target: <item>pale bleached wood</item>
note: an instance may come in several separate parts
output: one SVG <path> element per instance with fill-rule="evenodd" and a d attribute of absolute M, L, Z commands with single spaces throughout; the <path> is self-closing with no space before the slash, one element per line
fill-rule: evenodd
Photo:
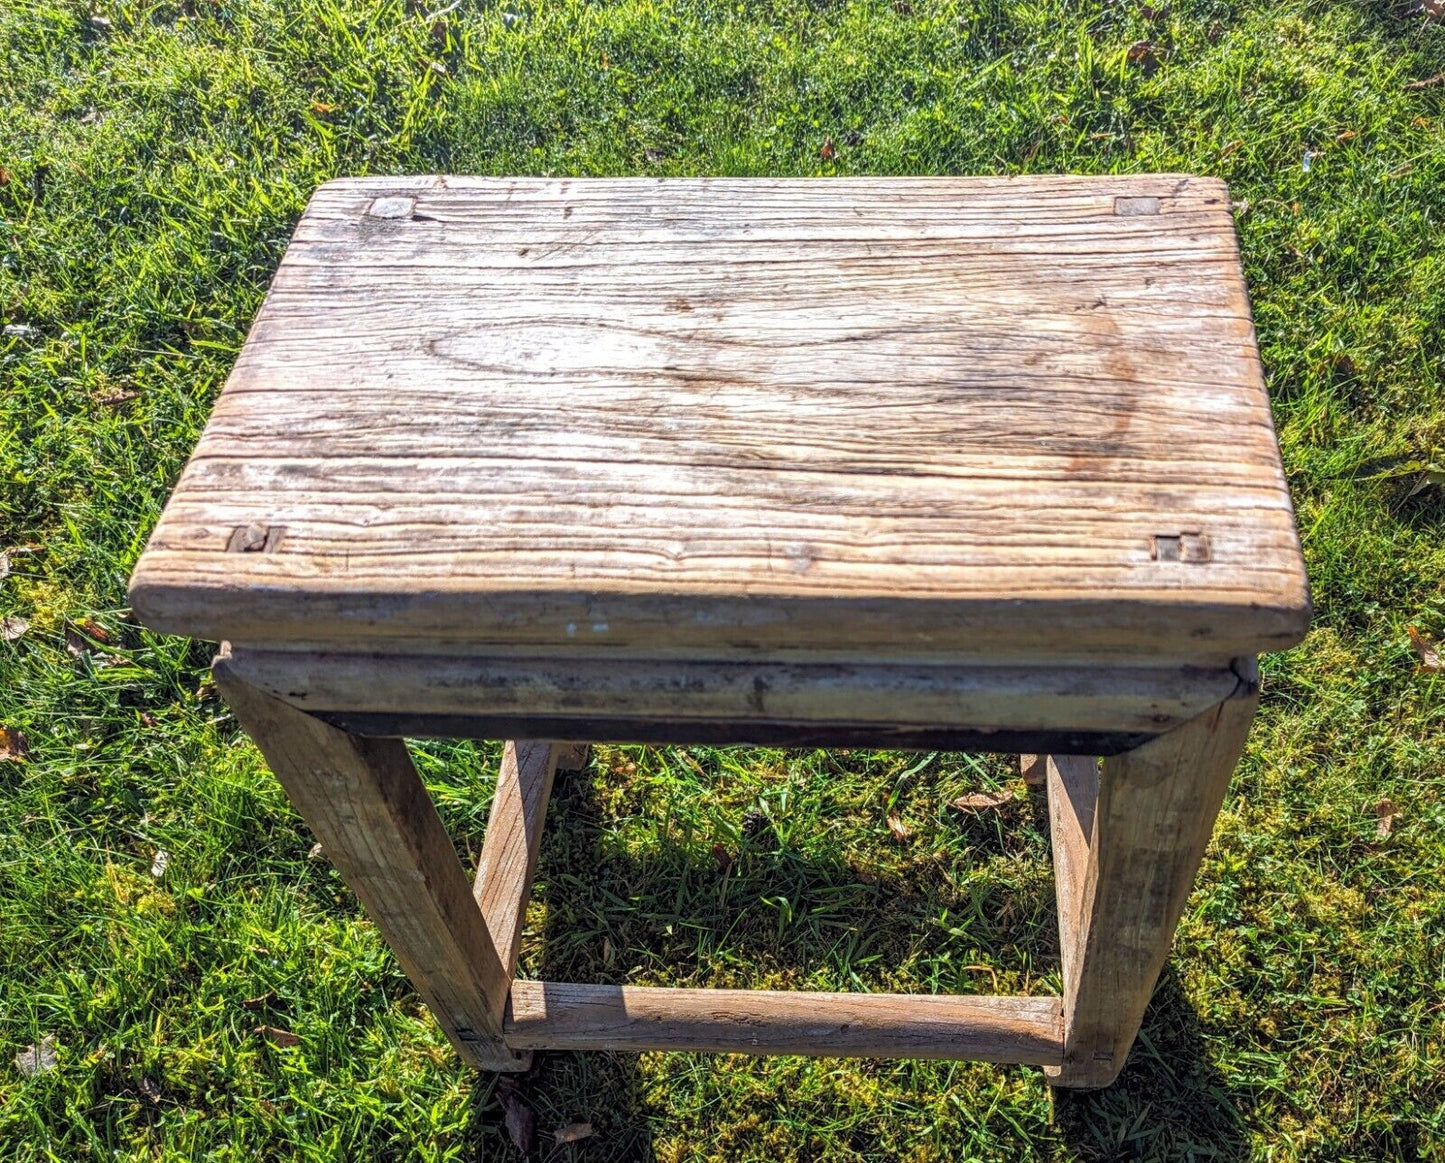
<path fill-rule="evenodd" d="M 224 650 L 212 667 L 216 682 L 243 727 L 250 733 L 291 800 L 324 847 L 326 855 L 355 894 L 459 1054 L 472 1065 L 493 1070 L 524 1069 L 525 1059 L 502 1044 L 499 1014 L 511 982 L 444 827 L 401 740 L 359 738 L 336 729 L 255 688 L 233 672 Z"/>
<path fill-rule="evenodd" d="M 1096 756 L 1041 756 L 1048 801 L 1052 857 L 1055 874 L 1057 907 L 1060 935 L 1061 971 L 1064 981 L 1076 980 L 1074 963 L 1079 947 L 1080 909 L 1089 868 L 1094 816 L 1099 792 L 1099 761 Z"/>
<path fill-rule="evenodd" d="M 156 628 L 249 642 L 315 640 L 556 648 L 586 644 L 656 653 L 844 650 L 1005 660 L 1136 656 L 1209 664 L 1298 641 L 1309 612 L 1301 559 L 1260 371 L 1226 189 L 1213 179 L 1155 175 L 1086 178 L 758 180 L 366 179 L 327 184 L 311 202 L 195 455 L 137 570 L 131 596 L 139 615 Z M 1208 560 L 1158 554 L 1155 539 L 1192 536 Z M 227 552 L 237 530 L 256 526 L 258 552 Z"/>
<path fill-rule="evenodd" d="M 1061 1005 L 1058 998 L 785 992 L 614 986 L 518 981 L 513 984 L 504 1034 L 509 1045 L 521 1049 L 671 1050 L 701 1052 L 950 1059 L 1039 1064 L 1058 1063 L 1062 1045 Z"/>
<path fill-rule="evenodd" d="M 559 757 L 568 747 L 547 741 L 523 740 L 505 744 L 473 890 L 509 981 L 515 971 L 548 802 Z M 494 1016 L 499 1023 L 505 1008 L 505 993 L 492 997 Z"/>
<path fill-rule="evenodd" d="M 1072 916 L 1071 948 L 1064 956 L 1065 1061 L 1049 1074 L 1054 1086 L 1099 1087 L 1110 1085 L 1123 1067 L 1164 962 L 1259 700 L 1257 674 L 1252 661 L 1240 664 L 1241 682 L 1236 694 L 1204 714 L 1133 751 L 1103 761 L 1085 856 L 1066 815 L 1054 834 L 1064 833 L 1068 858 L 1059 878 L 1060 916 Z M 1073 772 L 1079 799 L 1069 806 L 1087 815 L 1087 772 Z"/>
<path fill-rule="evenodd" d="M 713 662 L 609 657 L 597 652 L 569 657 L 508 656 L 477 658 L 400 655 L 374 656 L 236 648 L 231 665 L 257 686 L 308 710 L 447 715 L 477 714 L 552 715 L 600 721 L 621 716 L 648 717 L 667 722 L 701 719 L 809 721 L 888 726 L 966 724 L 980 730 L 1055 730 L 1158 734 L 1208 709 L 1235 689 L 1238 677 L 1228 668 L 1108 667 L 1031 667 Z"/>

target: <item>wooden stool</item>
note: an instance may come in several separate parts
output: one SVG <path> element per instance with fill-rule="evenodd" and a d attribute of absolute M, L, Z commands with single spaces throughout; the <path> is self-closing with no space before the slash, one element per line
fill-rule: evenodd
<path fill-rule="evenodd" d="M 1219 181 L 1173 175 L 1099 178 L 744 180 L 365 179 L 330 182 L 313 197 L 205 432 L 136 570 L 130 595 L 141 619 L 160 630 L 228 641 L 214 668 L 224 694 L 464 1059 L 488 1070 L 520 1070 L 534 1048 L 660 1049 L 983 1059 L 1044 1065 L 1057 1086 L 1106 1086 L 1124 1065 L 1257 705 L 1255 654 L 1299 642 L 1309 620 L 1306 581 L 1262 379 L 1226 188 Z M 957 997 L 649 989 L 512 979 L 553 774 L 587 740 L 933 748 L 1021 753 L 1048 785 L 1062 945 L 1063 997 Z M 508 744 L 475 884 L 468 882 L 400 735 L 542 739 Z"/>

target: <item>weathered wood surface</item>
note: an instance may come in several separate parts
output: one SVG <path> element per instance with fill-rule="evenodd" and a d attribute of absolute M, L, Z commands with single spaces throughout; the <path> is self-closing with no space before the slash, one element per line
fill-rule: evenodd
<path fill-rule="evenodd" d="M 672 1050 L 702 1052 L 951 1059 L 1040 1064 L 1059 1063 L 1062 1049 L 1061 1004 L 1059 998 L 786 992 L 617 986 L 514 981 L 504 1030 L 508 1045 L 521 1049 Z"/>
<path fill-rule="evenodd" d="M 1049 755 L 1037 757 L 1044 761 L 1060 937 L 1061 972 L 1065 981 L 1076 978 L 1074 962 L 1079 949 L 1079 911 L 1089 867 L 1094 815 L 1099 793 L 1099 761 L 1097 757 Z"/>
<path fill-rule="evenodd" d="M 213 665 L 217 685 L 335 866 L 355 894 L 462 1058 L 477 1067 L 496 1070 L 524 1069 L 527 1059 L 502 1044 L 500 1016 L 510 983 L 510 970 L 504 966 L 439 816 L 401 740 L 361 738 L 344 733 L 251 686 L 231 670 L 224 652 Z"/>
<path fill-rule="evenodd" d="M 1297 642 L 1308 618 L 1304 574 L 1256 350 L 1226 188 L 1216 180 L 1170 175 L 1100 178 L 751 180 L 362 179 L 329 183 L 314 196 L 206 431 L 137 569 L 131 599 L 144 622 L 159 629 L 243 641 L 379 640 L 682 651 L 700 655 L 845 649 L 859 656 L 1132 656 L 1212 662 Z"/>
<path fill-rule="evenodd" d="M 1078 760 L 1050 761 L 1051 818 L 1057 867 L 1064 978 L 1065 1054 L 1063 1066 L 1049 1072 L 1055 1086 L 1096 1087 L 1110 1085 L 1124 1065 L 1164 962 L 1258 704 L 1258 676 L 1251 659 L 1235 695 L 1206 713 L 1128 753 L 1105 759 L 1097 776 L 1097 798 L 1090 802 L 1091 774 Z M 1080 836 L 1089 828 L 1086 847 Z"/>
<path fill-rule="evenodd" d="M 745 740 L 748 723 L 787 722 L 836 723 L 886 732 L 911 727 L 970 728 L 982 731 L 1109 732 L 1126 735 L 1154 735 L 1189 720 L 1230 694 L 1239 682 L 1232 670 L 1136 666 L 1022 667 L 943 665 L 793 664 L 581 657 L 364 655 L 234 647 L 231 666 L 257 686 L 308 711 L 446 716 L 552 716 L 586 722 L 600 740 L 620 738 L 608 731 L 607 722 L 650 717 L 670 728 L 678 742 L 701 720 L 734 723 Z"/>
<path fill-rule="evenodd" d="M 509 981 L 514 974 L 554 776 L 567 745 L 532 739 L 505 743 L 488 823 L 472 889 Z M 500 1022 L 505 1006 L 505 992 L 491 998 L 496 1021 Z"/>

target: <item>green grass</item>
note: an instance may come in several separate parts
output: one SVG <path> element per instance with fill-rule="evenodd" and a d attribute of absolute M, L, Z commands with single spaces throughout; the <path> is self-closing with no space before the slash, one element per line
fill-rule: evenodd
<path fill-rule="evenodd" d="M 337 173 L 771 174 L 1197 171 L 1231 182 L 1266 367 L 1314 587 L 1317 624 L 1303 647 L 1265 662 L 1265 703 L 1133 1061 L 1114 1090 L 1052 1100 L 1037 1070 L 976 1065 L 551 1054 L 523 1084 L 550 1159 L 1445 1159 L 1445 681 L 1417 667 L 1405 627 L 1445 639 L 1445 508 L 1440 489 L 1358 480 L 1357 466 L 1386 454 L 1440 455 L 1445 445 L 1445 87 L 1404 87 L 1445 70 L 1445 27 L 1379 0 L 1179 0 L 1162 8 L 1112 0 L 612 0 L 462 2 L 441 18 L 394 0 L 204 0 L 96 5 L 0 0 L 0 522 L 12 572 L 0 584 L 0 613 L 29 619 L 29 633 L 0 647 L 0 724 L 26 735 L 30 754 L 0 768 L 0 1159 L 510 1158 L 493 1084 L 460 1068 L 374 933 L 206 682 L 209 648 L 143 632 L 123 611 L 125 578 L 203 422 L 309 191 Z M 968 819 L 942 806 L 953 793 L 1007 778 L 997 759 L 695 749 L 599 749 L 591 770 L 559 784 L 523 959 L 526 972 L 596 981 L 1002 992 L 1058 986 L 1045 833 L 1024 801 L 995 819 Z M 418 759 L 464 852 L 477 850 L 498 754 L 490 746 L 426 744 Z M 25 1079 L 11 1059 L 48 1033 L 59 1047 L 56 1069 Z M 552 1149 L 548 1130 L 578 1118 L 596 1124 L 593 1141 Z M 296 1032 L 300 1045 L 280 1050 L 251 1032 L 264 1023 Z M 1155 44 L 1153 74 L 1126 58 L 1138 40 Z M 1387 838 L 1376 835 L 1382 797 L 1400 811 Z M 893 809 L 914 829 L 907 844 L 887 838 Z M 90 618 L 112 641 L 65 631 Z M 750 809 L 769 823 L 744 836 Z"/>

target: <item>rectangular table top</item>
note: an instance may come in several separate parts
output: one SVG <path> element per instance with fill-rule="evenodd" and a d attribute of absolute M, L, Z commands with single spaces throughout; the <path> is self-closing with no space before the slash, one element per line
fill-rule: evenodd
<path fill-rule="evenodd" d="M 1226 187 L 1215 179 L 1159 175 L 1025 178 L 594 180 L 432 177 L 337 180 L 316 192 L 204 433 L 134 574 L 131 601 L 155 629 L 235 641 L 585 649 L 717 655 L 781 652 L 1007 658 L 1099 653 L 1148 659 L 1220 659 L 1296 643 L 1309 619 L 1306 580 L 1261 372 Z"/>

